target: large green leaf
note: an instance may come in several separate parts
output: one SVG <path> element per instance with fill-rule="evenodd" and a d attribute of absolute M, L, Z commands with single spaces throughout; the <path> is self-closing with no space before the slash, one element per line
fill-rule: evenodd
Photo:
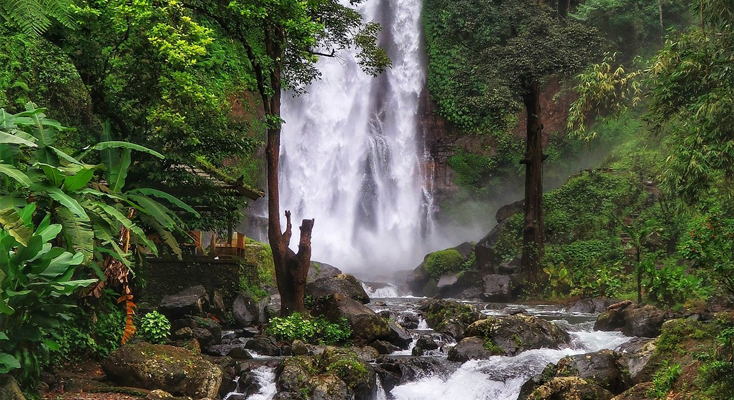
<path fill-rule="evenodd" d="M 59 256 L 54 258 L 49 264 L 45 271 L 42 272 L 38 275 L 51 279 L 56 278 L 68 272 L 71 267 L 82 264 L 84 256 L 80 253 L 72 254 L 68 252 L 65 252 Z"/>
<path fill-rule="evenodd" d="M 94 145 L 89 150 L 102 150 L 114 148 L 119 148 L 131 150 L 135 150 L 149 154 L 162 159 L 166 158 L 162 154 L 158 152 L 143 146 L 131 143 L 120 141 L 107 141 L 105 142 L 101 142 Z"/>
<path fill-rule="evenodd" d="M 125 180 L 127 176 L 128 170 L 131 163 L 131 149 L 124 149 L 120 157 L 120 161 L 117 165 L 107 166 L 109 174 L 108 184 L 112 192 L 117 193 L 121 192 L 125 184 Z"/>
<path fill-rule="evenodd" d="M 31 187 L 32 183 L 31 179 L 24 173 L 17 169 L 13 165 L 7 164 L 0 164 L 0 174 L 4 174 L 9 177 L 16 181 L 26 188 Z"/>
<path fill-rule="evenodd" d="M 72 176 L 67 176 L 64 180 L 63 186 L 65 190 L 69 192 L 73 192 L 81 189 L 85 187 L 94 176 L 94 168 L 84 168 Z"/>
<path fill-rule="evenodd" d="M 32 147 L 34 148 L 39 146 L 33 142 L 12 134 L 0 130 L 0 144 L 14 144 L 23 145 L 28 147 Z"/>
<path fill-rule="evenodd" d="M 113 217 L 145 244 L 153 253 L 157 254 L 157 248 L 153 242 L 148 239 L 144 231 L 136 224 L 115 208 L 109 205 L 99 202 L 94 203 L 104 210 L 109 215 Z"/>
<path fill-rule="evenodd" d="M 44 163 L 37 163 L 36 166 L 40 166 L 46 176 L 48 180 L 52 185 L 56 187 L 60 187 L 64 181 L 66 176 L 64 172 L 60 169 L 55 166 Z"/>
<path fill-rule="evenodd" d="M 24 224 L 17 211 L 12 208 L 8 208 L 0 210 L 0 223 L 6 231 L 22 245 L 27 246 L 30 239 L 33 234 L 32 230 Z"/>
<path fill-rule="evenodd" d="M 169 209 L 158 202 L 145 196 L 139 195 L 129 194 L 128 198 L 140 205 L 140 211 L 152 216 L 159 223 L 169 230 L 175 229 L 176 225 L 176 221 L 172 218 L 171 214 L 173 214 L 170 209 Z"/>
<path fill-rule="evenodd" d="M 182 209 L 187 211 L 195 215 L 197 218 L 201 215 L 187 204 L 174 196 L 162 191 L 155 189 L 149 188 L 133 189 L 129 193 L 133 194 L 138 193 L 149 196 L 152 196 L 164 199 L 168 201 Z"/>
<path fill-rule="evenodd" d="M 19 362 L 15 357 L 11 355 L 6 353 L 0 352 L 0 374 L 4 374 L 16 369 L 20 368 L 21 366 Z"/>
<path fill-rule="evenodd" d="M 67 208 L 73 213 L 85 221 L 89 221 L 89 217 L 84 210 L 80 204 L 76 200 L 65 193 L 59 188 L 47 186 L 35 185 L 32 189 L 37 192 L 47 192 L 49 196 L 60 203 Z"/>
<path fill-rule="evenodd" d="M 85 262 L 89 262 L 93 258 L 94 240 L 94 232 L 88 222 L 81 219 L 66 208 L 61 208 L 56 212 L 63 229 L 64 236 L 75 251 L 83 254 Z"/>

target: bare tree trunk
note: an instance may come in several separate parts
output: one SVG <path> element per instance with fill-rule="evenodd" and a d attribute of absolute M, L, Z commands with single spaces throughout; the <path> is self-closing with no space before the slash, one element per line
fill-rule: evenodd
<path fill-rule="evenodd" d="M 542 151 L 542 132 L 539 83 L 534 82 L 529 84 L 523 97 L 527 115 L 527 128 L 526 151 L 525 158 L 520 162 L 526 165 L 525 196 L 525 212 L 523 236 L 523 245 L 522 264 L 526 273 L 529 281 L 537 283 L 539 278 L 540 262 L 544 249 L 542 202 L 543 189 L 542 184 L 542 163 L 545 158 Z"/>
<path fill-rule="evenodd" d="M 304 295 L 307 274 L 310 266 L 311 247 L 311 235 L 314 220 L 303 220 L 300 237 L 299 250 L 297 254 L 288 248 L 292 234 L 291 215 L 289 211 L 285 212 L 287 222 L 285 231 L 281 233 L 279 199 L 279 155 L 281 131 L 281 68 L 277 62 L 265 77 L 263 70 L 258 76 L 259 90 L 262 98 L 268 125 L 266 151 L 268 206 L 268 238 L 272 251 L 277 285 L 281 298 L 281 315 L 285 316 L 297 312 L 305 312 Z M 273 61 L 283 59 L 285 39 L 283 27 L 273 27 L 265 29 L 266 41 L 266 52 Z M 266 79 L 270 83 L 269 87 L 263 84 Z"/>

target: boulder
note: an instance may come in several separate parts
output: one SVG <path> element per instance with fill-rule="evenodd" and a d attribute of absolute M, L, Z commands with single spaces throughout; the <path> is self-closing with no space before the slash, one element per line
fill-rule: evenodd
<path fill-rule="evenodd" d="M 373 368 L 366 362 L 362 360 L 350 349 L 327 347 L 320 355 L 311 357 L 307 356 L 288 357 L 283 360 L 276 370 L 276 385 L 280 394 L 275 398 L 303 398 L 304 394 L 308 393 L 308 398 L 317 398 L 313 396 L 337 396 L 335 397 L 318 397 L 325 399 L 343 399 L 352 398 L 360 400 L 371 399 L 375 390 L 375 373 Z M 336 391 L 330 394 L 328 389 Z M 293 395 L 285 395 L 289 392 Z"/>
<path fill-rule="evenodd" d="M 0 377 L 0 399 L 7 400 L 26 400 L 19 385 L 15 379 L 11 375 L 2 374 Z"/>
<path fill-rule="evenodd" d="M 387 321 L 375 313 L 375 312 L 359 302 L 339 293 L 337 293 L 332 296 L 327 297 L 318 302 L 312 311 L 312 315 L 317 316 L 323 316 L 328 320 L 332 322 L 338 322 L 344 317 L 351 326 L 354 343 L 360 345 L 370 343 L 378 339 L 388 339 L 392 331 Z"/>
<path fill-rule="evenodd" d="M 199 285 L 184 290 L 176 294 L 163 297 L 160 304 L 160 312 L 170 320 L 180 319 L 186 316 L 204 316 L 209 306 L 208 294 L 203 286 Z"/>
<path fill-rule="evenodd" d="M 480 337 L 472 336 L 463 339 L 455 346 L 450 349 L 448 353 L 448 361 L 465 362 L 471 359 L 487 359 L 494 355 L 503 354 L 503 352 L 495 347 L 485 346 L 485 339 Z"/>
<path fill-rule="evenodd" d="M 390 329 L 390 333 L 388 339 L 388 341 L 399 348 L 406 349 L 408 348 L 413 339 L 410 333 L 404 328 L 394 320 L 388 320 L 388 325 Z"/>
<path fill-rule="evenodd" d="M 495 247 L 504 232 L 504 228 L 508 225 L 507 219 L 496 225 L 489 233 L 476 244 L 475 249 L 475 253 L 478 269 L 484 271 L 496 271 L 497 267 L 501 264 L 503 259 L 502 255 Z"/>
<path fill-rule="evenodd" d="M 420 309 L 428 325 L 437 332 L 449 334 L 457 340 L 461 340 L 464 336 L 465 329 L 472 323 L 480 319 L 481 315 L 474 306 L 454 301 L 448 300 L 426 299 L 419 304 Z"/>
<path fill-rule="evenodd" d="M 498 267 L 498 272 L 501 274 L 516 274 L 521 272 L 522 268 L 521 257 L 517 257 L 509 262 L 505 262 L 501 263 Z"/>
<path fill-rule="evenodd" d="M 232 306 L 232 314 L 239 327 L 246 327 L 263 324 L 267 322 L 267 315 L 266 308 L 270 302 L 270 297 L 265 297 L 261 299 L 256 299 L 249 295 L 241 292 L 236 298 Z"/>
<path fill-rule="evenodd" d="M 651 382 L 644 382 L 636 385 L 630 389 L 619 395 L 613 398 L 612 400 L 655 400 L 657 399 L 653 396 L 648 395 L 652 390 L 654 388 L 654 384 Z"/>
<path fill-rule="evenodd" d="M 628 389 L 632 386 L 632 380 L 629 373 L 621 361 L 621 354 L 615 352 L 610 350 L 603 350 L 597 352 L 564 357 L 558 362 L 556 376 L 576 376 L 592 382 L 616 395 L 621 393 Z"/>
<path fill-rule="evenodd" d="M 196 398 L 216 398 L 222 379 L 222 370 L 217 366 L 203 359 L 200 355 L 196 355 L 185 349 L 164 345 L 155 345 L 147 343 L 138 343 L 124 346 L 113 352 L 103 360 L 102 367 L 108 379 L 121 386 L 135 387 L 151 390 L 160 389 L 178 396 L 190 396 Z"/>
<path fill-rule="evenodd" d="M 621 362 L 628 372 L 633 383 L 640 383 L 650 378 L 643 373 L 653 355 L 656 348 L 656 340 L 648 338 L 634 338 L 620 347 L 616 350 L 621 354 Z"/>
<path fill-rule="evenodd" d="M 517 314 L 512 316 L 498 317 L 492 317 L 477 321 L 470 325 L 465 332 L 467 336 L 478 336 L 490 342 L 508 356 L 513 356 L 530 349 L 549 348 L 557 349 L 566 346 L 570 341 L 570 337 L 567 332 L 554 323 L 536 317 L 523 314 Z M 488 343 L 487 347 L 494 347 Z"/>
<path fill-rule="evenodd" d="M 379 354 L 389 354 L 395 351 L 399 350 L 399 348 L 389 342 L 381 340 L 376 340 L 370 344 L 370 347 L 372 347 L 377 350 Z"/>
<path fill-rule="evenodd" d="M 369 303 L 370 299 L 359 280 L 352 275 L 348 274 L 342 274 L 335 277 L 325 278 L 317 280 L 307 284 L 305 291 L 306 296 L 311 296 L 316 301 L 338 293 L 365 304 Z"/>
<path fill-rule="evenodd" d="M 349 398 L 347 384 L 337 376 L 333 375 L 316 375 L 309 380 L 308 385 L 311 389 L 309 399 L 316 400 L 340 400 Z"/>
<path fill-rule="evenodd" d="M 416 346 L 414 347 L 419 347 L 424 350 L 435 350 L 439 348 L 438 344 L 432 336 L 426 335 L 421 335 L 416 342 Z"/>
<path fill-rule="evenodd" d="M 464 279 L 461 279 L 461 275 L 458 271 L 445 274 L 437 281 L 431 277 L 426 269 L 426 263 L 433 253 L 429 253 L 424 258 L 423 262 L 408 275 L 406 282 L 410 290 L 414 295 L 421 296 L 434 296 L 440 293 L 442 297 L 446 297 L 453 296 L 459 293 L 467 287 Z M 445 250 L 456 250 L 465 260 L 469 258 L 474 248 L 474 243 L 470 242 L 465 242 L 457 246 Z"/>
<path fill-rule="evenodd" d="M 494 302 L 509 302 L 512 298 L 512 291 L 511 280 L 509 276 L 505 275 L 490 274 L 483 277 L 482 280 L 483 288 L 482 297 L 485 301 Z"/>
<path fill-rule="evenodd" d="M 526 397 L 519 397 L 518 400 L 582 400 L 586 399 L 603 400 L 612 400 L 613 394 L 602 388 L 579 377 L 555 377 L 539 387 Z"/>
<path fill-rule="evenodd" d="M 245 343 L 245 348 L 251 350 L 259 354 L 269 356 L 281 356 L 281 351 L 277 344 L 276 340 L 274 338 L 267 336 L 263 336 L 251 339 Z"/>
<path fill-rule="evenodd" d="M 615 301 L 610 299 L 601 297 L 597 297 L 593 298 L 583 299 L 577 301 L 565 309 L 567 312 L 580 313 L 600 313 L 605 311 Z"/>
<path fill-rule="evenodd" d="M 415 381 L 427 376 L 435 375 L 441 372 L 444 372 L 444 368 L 440 361 L 434 358 L 426 358 L 404 357 L 395 358 L 389 357 L 383 357 L 378 359 L 375 368 L 376 372 L 379 376 L 384 390 L 388 393 L 396 386 Z"/>
<path fill-rule="evenodd" d="M 628 336 L 644 337 L 648 337 L 652 338 L 660 335 L 662 326 L 666 319 L 666 313 L 658 308 L 647 305 L 642 307 L 628 308 L 625 314 L 625 324 L 622 329 L 623 333 Z"/>
<path fill-rule="evenodd" d="M 495 214 L 495 218 L 498 223 L 500 223 L 508 219 L 514 215 L 524 211 L 524 200 L 518 200 L 518 201 L 505 205 L 499 208 Z"/>
<path fill-rule="evenodd" d="M 597 318 L 594 329 L 605 331 L 621 330 L 625 335 L 641 337 L 657 337 L 660 333 L 661 328 L 667 317 L 665 312 L 655 307 L 648 305 L 643 306 L 635 305 L 630 301 L 624 301 L 626 302 L 616 303 L 608 307 L 606 311 L 600 314 Z"/>
<path fill-rule="evenodd" d="M 312 282 L 321 279 L 326 278 L 330 278 L 335 277 L 343 273 L 342 271 L 335 267 L 331 265 L 321 262 L 315 261 L 311 261 L 310 266 L 307 277 L 307 282 Z"/>

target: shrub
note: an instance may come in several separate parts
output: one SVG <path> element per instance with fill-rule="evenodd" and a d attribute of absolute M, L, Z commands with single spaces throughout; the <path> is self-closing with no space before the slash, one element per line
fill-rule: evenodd
<path fill-rule="evenodd" d="M 82 263 L 83 257 L 81 253 L 72 254 L 51 244 L 62 229 L 61 225 L 50 223 L 50 215 L 46 215 L 35 230 L 31 220 L 36 208 L 33 202 L 19 211 L 13 207 L 0 210 L 0 219 L 2 226 L 0 233 L 0 254 L 2 258 L 0 265 L 0 375 L 12 371 L 16 373 L 22 386 L 33 387 L 38 381 L 42 368 L 49 362 L 49 351 L 58 349 L 59 345 L 50 338 L 52 332 L 61 332 L 70 315 L 77 308 L 70 296 L 78 289 L 93 284 L 97 280 L 72 280 L 76 267 Z"/>
<path fill-rule="evenodd" d="M 347 320 L 343 317 L 339 323 L 332 323 L 322 318 L 310 319 L 306 319 L 299 313 L 295 313 L 287 317 L 275 317 L 270 319 L 266 332 L 277 339 L 283 341 L 292 341 L 297 339 L 308 343 L 329 344 L 334 344 L 346 342 L 351 336 L 352 332 Z"/>
<path fill-rule="evenodd" d="M 170 334 L 171 327 L 170 323 L 166 317 L 156 311 L 153 311 L 146 314 L 141 320 L 139 325 L 140 327 L 138 331 L 145 340 L 150 343 L 157 344 L 165 343 Z"/>
<path fill-rule="evenodd" d="M 438 251 L 430 254 L 426 260 L 425 269 L 432 278 L 438 280 L 440 276 L 446 273 L 456 272 L 460 271 L 465 261 L 464 257 L 455 249 L 445 249 L 447 250 Z"/>
<path fill-rule="evenodd" d="M 653 386 L 647 395 L 660 399 L 665 398 L 672 388 L 673 386 L 680 376 L 682 372 L 680 364 L 669 365 L 666 363 L 653 375 Z"/>

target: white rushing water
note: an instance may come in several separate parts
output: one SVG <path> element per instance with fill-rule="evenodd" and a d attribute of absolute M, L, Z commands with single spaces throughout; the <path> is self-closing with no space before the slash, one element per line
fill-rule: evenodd
<path fill-rule="evenodd" d="M 274 368 L 266 367 L 260 367 L 252 371 L 256 378 L 257 383 L 261 386 L 259 392 L 248 397 L 248 400 L 272 400 L 277 392 L 275 380 L 275 372 Z"/>
<path fill-rule="evenodd" d="M 353 52 L 347 51 L 334 58 L 323 58 L 317 63 L 323 79 L 312 84 L 307 93 L 295 98 L 286 94 L 282 110 L 284 121 L 281 154 L 281 208 L 292 211 L 296 225 L 303 218 L 315 218 L 312 246 L 313 258 L 335 264 L 349 272 L 370 267 L 372 272 L 414 267 L 431 248 L 428 243 L 432 230 L 430 179 L 423 166 L 428 165 L 418 118 L 419 99 L 425 83 L 425 67 L 420 24 L 421 0 L 371 0 L 358 7 L 366 21 L 376 21 L 383 25 L 379 43 L 388 51 L 393 67 L 379 77 L 371 77 L 360 70 Z"/>
<path fill-rule="evenodd" d="M 457 370 L 447 377 L 435 376 L 429 377 L 394 388 L 391 393 L 396 400 L 517 400 L 521 386 L 531 377 L 541 372 L 548 363 L 555 363 L 563 357 L 568 355 L 592 352 L 604 349 L 613 349 L 631 339 L 618 332 L 582 332 L 571 332 L 574 348 L 558 350 L 543 349 L 526 351 L 515 357 L 495 356 L 487 360 L 472 360 L 465 363 Z"/>

